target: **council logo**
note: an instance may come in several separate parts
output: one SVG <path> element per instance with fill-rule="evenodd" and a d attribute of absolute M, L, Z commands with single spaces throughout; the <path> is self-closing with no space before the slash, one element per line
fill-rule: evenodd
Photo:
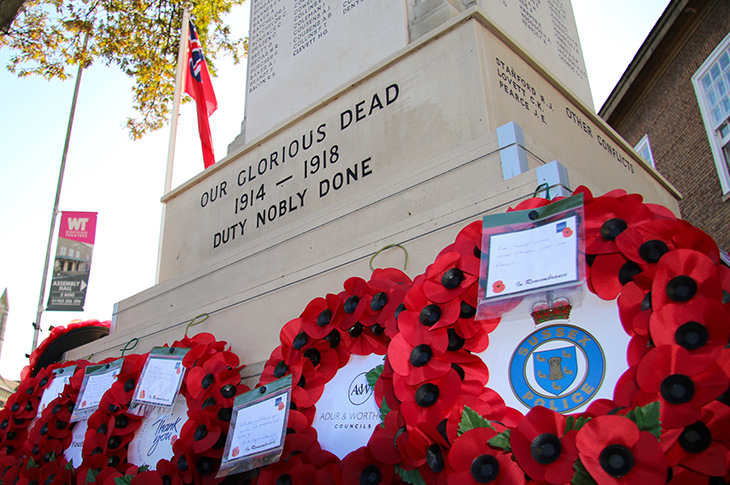
<path fill-rule="evenodd" d="M 373 389 L 369 384 L 366 377 L 366 371 L 357 375 L 352 381 L 348 389 L 348 399 L 352 404 L 357 406 L 361 405 L 367 401 L 373 393 Z"/>
<path fill-rule="evenodd" d="M 543 406 L 560 413 L 570 412 L 590 401 L 598 391 L 604 379 L 606 363 L 605 355 L 600 345 L 592 335 L 581 328 L 569 325 L 554 325 L 534 331 L 519 344 L 512 355 L 509 367 L 509 378 L 511 388 L 518 400 L 527 407 Z"/>

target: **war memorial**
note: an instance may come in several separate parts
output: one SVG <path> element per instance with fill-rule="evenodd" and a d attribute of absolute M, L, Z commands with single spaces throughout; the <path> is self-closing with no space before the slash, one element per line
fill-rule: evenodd
<path fill-rule="evenodd" d="M 657 436 L 669 436 L 700 454 L 712 427 L 703 412 L 730 415 L 720 395 L 728 388 L 727 311 L 723 305 L 730 278 L 710 238 L 676 219 L 680 194 L 595 113 L 570 0 L 252 0 L 246 105 L 240 132 L 222 160 L 161 198 L 165 207 L 158 284 L 115 305 L 111 335 L 67 353 L 67 361 L 112 362 L 129 342 L 163 373 L 166 353 L 177 354 L 188 375 L 180 393 L 182 404 L 155 429 L 148 418 L 136 437 L 120 432 L 123 455 L 100 428 L 76 434 L 78 460 L 91 470 L 95 453 L 153 469 L 204 484 L 211 474 L 252 477 L 262 483 L 464 483 L 531 479 L 563 484 L 580 475 L 603 484 L 603 476 L 666 480 L 667 469 L 707 476 L 725 476 L 724 464 L 684 460 L 687 453 L 660 450 Z M 145 379 L 121 381 L 142 371 L 142 360 L 127 356 L 120 375 L 88 422 L 107 419 L 144 394 Z M 286 414 L 286 421 L 258 410 L 269 401 Z M 469 440 L 490 444 L 475 456 Z M 165 440 L 154 460 L 143 456 Z M 633 462 L 647 459 L 647 473 Z"/>

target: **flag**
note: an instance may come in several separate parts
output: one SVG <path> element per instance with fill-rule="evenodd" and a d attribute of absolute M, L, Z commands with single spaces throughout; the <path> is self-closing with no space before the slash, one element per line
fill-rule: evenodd
<path fill-rule="evenodd" d="M 191 96 L 196 101 L 199 132 L 200 135 L 205 169 L 215 163 L 211 134 L 209 124 L 209 117 L 217 108 L 217 102 L 204 55 L 192 22 L 189 23 L 190 33 L 188 40 L 188 66 L 185 84 L 185 92 Z"/>

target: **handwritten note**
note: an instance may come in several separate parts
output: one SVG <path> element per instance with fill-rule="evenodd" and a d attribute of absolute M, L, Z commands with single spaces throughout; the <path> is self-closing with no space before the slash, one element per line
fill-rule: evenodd
<path fill-rule="evenodd" d="M 86 376 L 85 388 L 78 398 L 76 408 L 78 410 L 97 408 L 105 392 L 110 389 L 121 369 L 117 368 L 102 374 Z"/>
<path fill-rule="evenodd" d="M 491 235 L 489 239 L 487 277 L 485 299 L 495 299 L 578 281 L 578 251 L 577 218 L 572 216 L 557 221 L 522 231 L 510 232 Z"/>
<path fill-rule="evenodd" d="M 48 386 L 44 391 L 38 407 L 38 416 L 40 416 L 43 410 L 55 399 L 62 394 L 64 387 L 70 380 L 76 367 L 75 365 L 73 366 L 61 369 L 56 369 L 54 377 Z"/>
<path fill-rule="evenodd" d="M 184 374 L 184 369 L 182 365 L 182 358 L 173 358 L 155 357 L 151 356 L 147 363 L 136 391 L 133 401 L 138 403 L 149 404 L 157 406 L 172 406 Z"/>
<path fill-rule="evenodd" d="M 227 459 L 231 460 L 245 456 L 263 452 L 276 448 L 281 445 L 282 432 L 285 425 L 287 393 L 272 396 L 272 397 L 250 406 L 238 410 L 236 417 L 236 424 Z"/>

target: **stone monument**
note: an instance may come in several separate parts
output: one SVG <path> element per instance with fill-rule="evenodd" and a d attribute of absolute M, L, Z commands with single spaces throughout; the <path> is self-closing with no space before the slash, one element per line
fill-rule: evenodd
<path fill-rule="evenodd" d="M 253 0 L 245 130 L 232 144 L 227 157 L 164 196 L 166 206 L 160 267 L 160 283 L 115 305 L 115 334 L 70 352 L 69 358 L 114 356 L 133 337 L 139 339 L 138 353 L 179 338 L 192 318 L 205 312 L 209 317 L 199 328 L 229 342 L 248 366 L 252 385 L 256 383 L 255 372 L 278 344 L 280 327 L 299 314 L 312 297 L 338 292 L 349 276 L 369 277 L 369 259 L 387 245 L 401 244 L 410 251 L 408 274 L 419 275 L 464 225 L 488 213 L 502 212 L 533 194 L 539 185 L 548 182 L 553 196 L 587 184 L 597 195 L 619 187 L 677 211 L 677 191 L 594 113 L 569 0 L 406 0 L 399 2 L 380 0 Z M 375 266 L 402 267 L 402 254 L 395 250 L 379 253 Z"/>

